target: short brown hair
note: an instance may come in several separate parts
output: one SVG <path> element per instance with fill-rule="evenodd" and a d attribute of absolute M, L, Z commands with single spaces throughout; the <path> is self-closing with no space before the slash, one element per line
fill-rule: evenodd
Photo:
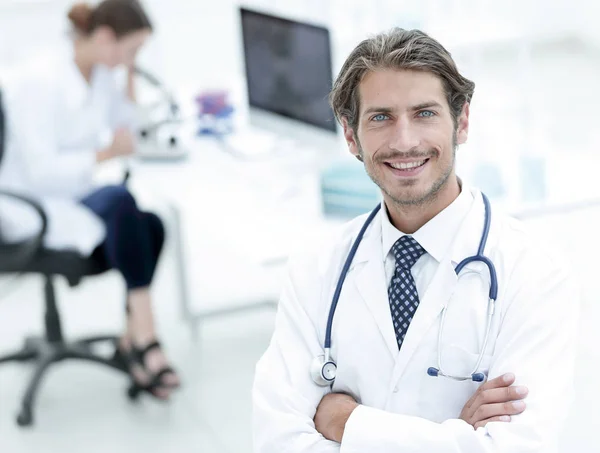
<path fill-rule="evenodd" d="M 353 50 L 343 65 L 330 93 L 330 102 L 336 118 L 340 121 L 345 118 L 352 129 L 356 132 L 360 107 L 360 100 L 358 86 L 366 74 L 377 69 L 404 69 L 430 72 L 441 78 L 455 124 L 466 102 L 470 102 L 474 91 L 475 84 L 460 74 L 449 52 L 438 42 L 420 30 L 407 30 L 395 28 L 388 32 L 379 34 L 363 41 Z"/>
<path fill-rule="evenodd" d="M 118 39 L 130 33 L 147 29 L 152 31 L 152 25 L 147 15 L 138 0 L 105 0 L 94 7 L 87 3 L 81 2 L 74 4 L 71 8 L 68 14 L 69 19 L 77 31 L 83 35 L 89 35 L 97 28 L 101 26 L 108 26 L 115 34 Z"/>

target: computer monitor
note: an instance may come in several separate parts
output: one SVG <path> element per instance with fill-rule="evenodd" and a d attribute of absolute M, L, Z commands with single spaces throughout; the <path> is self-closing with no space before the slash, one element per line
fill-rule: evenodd
<path fill-rule="evenodd" d="M 325 131 L 329 136 L 337 134 L 337 124 L 328 102 L 328 96 L 332 86 L 332 66 L 330 33 L 327 28 L 306 23 L 298 22 L 255 11 L 242 7 L 240 10 L 248 102 L 250 107 L 251 121 L 259 118 L 259 124 L 263 125 L 274 120 L 273 115 L 290 119 L 293 127 L 297 130 L 301 123 L 319 131 Z M 268 115 L 256 114 L 257 110 Z"/>

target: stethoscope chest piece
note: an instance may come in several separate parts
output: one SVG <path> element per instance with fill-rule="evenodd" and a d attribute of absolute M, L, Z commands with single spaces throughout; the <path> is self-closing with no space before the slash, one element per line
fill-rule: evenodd
<path fill-rule="evenodd" d="M 311 367 L 311 376 L 314 382 L 318 385 L 323 387 L 331 385 L 335 380 L 337 372 L 337 365 L 330 359 L 326 359 L 324 355 L 321 355 L 314 358 Z"/>

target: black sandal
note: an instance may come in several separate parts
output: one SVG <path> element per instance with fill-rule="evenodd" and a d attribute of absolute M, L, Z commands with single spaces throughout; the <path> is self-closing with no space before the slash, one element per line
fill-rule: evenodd
<path fill-rule="evenodd" d="M 160 399 L 153 391 L 157 389 L 166 389 L 170 390 L 179 388 L 181 384 L 165 384 L 162 379 L 166 374 L 176 374 L 174 370 L 169 366 L 164 366 L 156 372 L 149 371 L 145 364 L 144 358 L 148 352 L 161 347 L 159 341 L 154 341 L 140 349 L 133 346 L 127 358 L 129 366 L 138 365 L 150 376 L 149 382 L 145 384 L 141 384 L 135 380 L 133 373 L 130 373 L 132 382 L 128 390 L 128 395 L 130 399 L 135 400 L 139 397 L 142 392 L 147 392 L 155 398 Z"/>
<path fill-rule="evenodd" d="M 129 354 L 121 349 L 120 343 L 117 342 L 113 356 L 111 359 L 117 366 L 120 369 L 128 374 L 131 374 L 129 366 L 131 362 L 128 356 Z"/>

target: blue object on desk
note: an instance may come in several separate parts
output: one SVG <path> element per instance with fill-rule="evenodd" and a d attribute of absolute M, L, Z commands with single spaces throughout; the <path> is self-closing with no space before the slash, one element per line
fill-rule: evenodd
<path fill-rule="evenodd" d="M 480 188 L 482 192 L 486 193 L 490 199 L 498 199 L 506 195 L 506 189 L 501 172 L 500 167 L 494 163 L 489 161 L 481 161 L 477 166 L 473 173 L 472 178 L 473 185 Z"/>
<path fill-rule="evenodd" d="M 357 162 L 347 162 L 339 162 L 324 170 L 321 175 L 321 189 L 324 213 L 327 215 L 351 218 L 371 211 L 373 206 L 381 201 L 381 191 L 372 181 L 365 171 L 364 166 Z"/>
<path fill-rule="evenodd" d="M 527 202 L 541 202 L 545 200 L 547 194 L 546 179 L 546 162 L 544 156 L 529 156 L 525 155 L 520 158 L 521 198 Z"/>
<path fill-rule="evenodd" d="M 198 135 L 223 135 L 231 133 L 233 130 L 233 117 L 235 110 L 232 106 L 226 105 L 217 112 L 209 114 L 200 114 L 199 117 L 200 127 L 198 131 Z"/>

